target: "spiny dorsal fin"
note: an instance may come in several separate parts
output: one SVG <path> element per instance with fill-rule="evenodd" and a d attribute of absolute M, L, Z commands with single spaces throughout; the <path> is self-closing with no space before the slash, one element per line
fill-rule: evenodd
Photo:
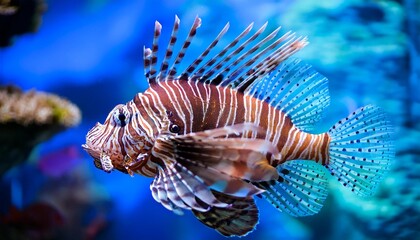
<path fill-rule="evenodd" d="M 160 72 L 158 78 L 159 79 L 165 79 L 169 65 L 169 61 L 172 56 L 173 52 L 173 47 L 175 44 L 177 40 L 177 35 L 179 28 L 180 21 L 178 17 L 179 16 L 175 16 L 175 20 L 171 35 L 165 55 L 165 57 L 161 65 Z"/>
<path fill-rule="evenodd" d="M 198 76 L 201 77 L 205 71 L 212 72 L 213 68 L 211 69 L 209 68 L 213 65 L 219 60 L 231 49 L 238 44 L 238 42 L 250 32 L 253 26 L 252 22 L 248 27 L 231 42 L 220 52 L 214 57 L 211 59 L 195 73 L 194 72 L 194 76 Z M 205 73 L 207 74 L 204 74 L 204 79 L 208 79 L 213 75 L 209 73 Z M 220 66 L 216 64 L 216 67 L 219 66 L 218 69 L 220 69 L 221 64 Z"/>
<path fill-rule="evenodd" d="M 177 73 L 176 67 L 177 69 L 177 67 L 181 62 L 185 55 L 185 53 L 187 50 L 192 41 L 193 38 L 196 34 L 197 29 L 201 26 L 201 19 L 197 17 L 196 17 L 188 35 L 187 39 L 185 40 L 183 45 L 176 58 L 174 63 L 169 71 L 169 76 L 172 77 Z"/>
<path fill-rule="evenodd" d="M 229 71 L 235 67 L 236 66 L 244 59 L 249 56 L 256 51 L 265 43 L 275 37 L 280 29 L 280 27 L 279 27 L 262 40 L 252 47 L 251 49 L 244 53 L 240 56 L 233 62 L 228 65 L 228 66 L 224 67 L 224 70 L 217 74 L 222 75 L 227 75 Z M 257 32 L 244 43 L 237 49 L 229 55 L 229 57 L 223 62 L 226 62 L 235 56 L 241 51 L 250 43 L 258 37 L 265 29 L 267 25 L 267 23 L 265 23 Z M 230 75 L 235 75 L 236 70 L 233 74 Z M 224 78 L 229 80 L 229 77 Z"/>
<path fill-rule="evenodd" d="M 271 71 L 273 67 L 273 62 L 275 67 L 292 54 L 288 55 L 282 59 L 277 57 L 279 54 L 284 52 L 290 48 L 292 48 L 294 43 L 298 43 L 300 39 L 295 40 L 291 45 L 291 41 L 295 39 L 295 35 L 288 32 L 276 41 L 261 51 L 256 54 L 249 60 L 238 67 L 236 71 L 231 74 L 227 77 L 225 82 L 231 86 L 239 91 L 244 92 L 245 87 L 244 89 L 243 85 L 249 84 L 253 81 L 266 75 Z M 268 51 L 275 49 L 279 44 L 287 40 L 287 42 L 282 45 L 279 49 L 273 52 L 268 56 L 264 59 L 256 63 L 261 57 L 268 53 Z M 296 52 L 299 49 L 295 49 L 292 53 Z M 244 58 L 240 58 L 241 61 Z"/>
<path fill-rule="evenodd" d="M 160 81 L 177 80 L 182 80 L 199 81 L 222 86 L 229 86 L 241 92 L 245 91 L 249 85 L 261 79 L 268 74 L 292 54 L 304 47 L 307 43 L 306 38 L 298 38 L 292 33 L 288 32 L 280 37 L 276 37 L 280 27 L 274 30 L 261 40 L 257 40 L 266 29 L 267 23 L 265 24 L 251 36 L 243 41 L 243 40 L 251 31 L 253 26 L 253 22 L 231 42 L 219 52 L 213 56 L 208 55 L 219 42 L 222 37 L 227 31 L 229 27 L 229 22 L 207 48 L 183 71 L 178 71 L 178 67 L 183 59 L 188 48 L 201 24 L 201 19 L 196 17 L 187 38 L 178 53 L 177 56 L 169 69 L 170 59 L 173 53 L 173 49 L 177 36 L 180 21 L 176 16 L 170 40 L 158 74 L 156 68 L 158 53 L 158 40 L 161 33 L 161 25 L 156 21 L 152 49 L 144 48 L 144 60 L 145 74 L 150 84 L 154 84 Z M 207 57 L 208 61 L 204 61 Z"/>
<path fill-rule="evenodd" d="M 156 77 L 157 73 L 156 66 L 157 61 L 158 45 L 158 41 L 161 34 L 161 31 L 162 27 L 160 23 L 156 21 L 155 24 L 154 36 L 152 49 L 150 59 L 150 65 L 149 78 L 149 82 L 155 82 Z"/>
<path fill-rule="evenodd" d="M 187 74 L 190 75 L 203 60 L 208 54 L 217 44 L 220 40 L 223 35 L 227 32 L 230 26 L 230 25 L 228 22 L 225 26 L 215 39 L 203 53 L 191 64 L 183 74 Z"/>

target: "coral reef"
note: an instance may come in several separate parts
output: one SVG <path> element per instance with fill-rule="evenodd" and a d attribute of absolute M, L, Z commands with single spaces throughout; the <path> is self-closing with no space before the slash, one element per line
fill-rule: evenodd
<path fill-rule="evenodd" d="M 27 159 L 34 146 L 48 139 L 57 133 L 69 127 L 77 125 L 81 119 L 80 111 L 77 106 L 55 95 L 34 91 L 34 90 L 24 93 L 19 88 L 10 86 L 0 88 L 0 133 L 0 154 L 1 158 L 0 165 L 0 176 L 13 166 L 22 162 Z"/>

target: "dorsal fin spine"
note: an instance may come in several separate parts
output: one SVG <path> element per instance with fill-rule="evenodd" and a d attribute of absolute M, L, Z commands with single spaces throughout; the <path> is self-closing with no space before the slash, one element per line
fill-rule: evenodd
<path fill-rule="evenodd" d="M 146 48 L 144 45 L 143 50 L 143 57 L 144 73 L 145 76 L 148 80 L 150 84 L 149 77 L 149 72 L 150 62 L 151 52 L 150 48 Z"/>
<path fill-rule="evenodd" d="M 288 37 L 290 37 L 285 43 L 276 50 L 269 55 L 264 59 L 262 60 L 257 64 L 256 64 L 254 68 L 258 70 L 248 71 L 253 74 L 250 75 L 246 74 L 247 78 L 244 79 L 243 78 L 244 82 L 248 78 L 251 78 L 258 74 L 261 74 L 261 72 L 267 73 L 281 63 L 282 60 L 281 57 L 289 48 L 292 44 L 291 42 L 294 41 L 294 42 L 299 41 L 299 39 L 295 40 L 295 34 L 293 33 Z"/>
<path fill-rule="evenodd" d="M 254 57 L 241 65 L 238 69 L 246 69 L 246 67 L 250 67 L 252 65 L 258 60 L 265 54 L 279 45 L 279 44 L 287 39 L 292 38 L 294 37 L 294 33 L 288 32 L 281 37 L 277 40 L 255 55 Z M 246 71 L 245 76 L 246 77 L 250 76 L 252 73 L 256 72 L 255 69 L 261 66 L 266 63 L 264 61 L 269 59 L 269 58 L 272 54 L 263 60 L 262 60 L 253 67 Z M 231 79 L 230 80 L 231 76 L 236 76 L 236 78 L 238 78 L 239 82 L 244 79 L 244 75 L 239 75 L 234 73 L 227 77 L 231 83 L 232 82 L 238 82 Z M 254 51 L 257 50 L 256 48 Z"/>
<path fill-rule="evenodd" d="M 258 43 L 253 47 L 247 51 L 245 52 L 234 61 L 224 68 L 224 70 L 216 74 L 226 75 L 229 72 L 243 60 L 243 59 L 251 54 L 257 50 L 261 45 L 263 43 L 273 38 L 277 33 L 280 28 L 278 28 L 270 34 L 265 38 Z M 234 57 L 242 51 L 247 45 L 255 40 L 265 29 L 267 25 L 267 21 L 256 33 L 247 40 L 226 58 L 225 62 L 229 61 L 230 59 Z"/>
<path fill-rule="evenodd" d="M 204 78 L 208 79 L 212 77 L 216 71 L 225 66 L 223 64 L 227 62 L 237 53 L 238 53 L 243 50 L 244 46 L 243 45 L 249 41 L 247 41 L 241 45 L 234 51 L 230 54 L 228 55 L 224 58 L 219 61 L 214 67 L 209 70 L 204 74 Z M 221 55 L 224 55 L 230 48 L 232 48 L 244 37 L 252 30 L 253 26 L 254 23 L 252 23 L 231 43 L 235 43 L 228 49 L 229 48 L 225 48 L 222 52 L 224 53 Z"/>
<path fill-rule="evenodd" d="M 248 56 L 258 49 L 258 47 L 252 47 L 251 49 L 245 52 L 239 57 L 234 61 L 229 64 L 230 65 L 224 66 L 221 64 L 226 63 L 229 61 L 238 54 L 244 50 L 247 45 L 255 40 L 265 29 L 267 25 L 267 23 L 265 23 L 261 28 L 243 43 L 234 51 L 227 56 L 224 60 L 220 62 L 218 68 L 217 66 L 217 70 L 222 69 L 220 68 L 224 67 L 222 70 L 216 73 L 213 72 L 210 77 L 215 75 L 216 74 L 216 77 L 220 75 L 225 75 L 229 72 L 242 60 L 247 56 Z M 275 36 L 275 35 L 274 31 L 273 33 L 269 35 L 273 35 L 270 39 Z M 258 42 L 257 46 L 260 44 Z M 268 38 L 267 36 L 266 39 Z"/>
<path fill-rule="evenodd" d="M 182 61 L 188 48 L 193 38 L 196 34 L 196 30 L 201 26 L 201 20 L 197 15 L 188 35 L 187 39 L 185 40 L 183 45 L 177 56 L 175 61 L 172 65 L 169 71 L 169 76 L 172 77 L 176 74 L 177 71 L 176 68 Z"/>
<path fill-rule="evenodd" d="M 207 69 L 208 69 L 214 64 L 218 61 L 217 60 L 224 56 L 228 51 L 229 50 L 237 44 L 243 37 L 249 33 L 252 28 L 253 24 L 250 24 L 246 29 L 231 42 L 221 51 L 218 54 L 208 61 L 193 74 L 194 77 L 201 77 L 206 70 Z"/>
<path fill-rule="evenodd" d="M 270 59 L 272 59 L 278 52 L 282 50 L 284 46 L 287 46 L 290 41 L 294 40 L 295 36 L 295 34 L 290 32 L 288 32 L 274 42 L 258 53 L 252 58 L 243 64 L 242 65 L 239 69 L 252 66 L 255 62 L 256 62 L 266 53 L 271 50 L 275 48 L 281 43 L 287 40 L 279 49 L 275 51 L 265 58 L 257 63 L 245 73 L 246 74 L 236 76 L 237 80 L 230 79 L 230 75 L 228 78 L 232 88 L 236 88 L 236 83 L 239 82 L 239 83 L 246 79 L 249 79 L 251 75 L 265 71 L 265 69 L 261 67 L 270 63 Z M 234 77 L 234 72 L 231 76 L 233 75 Z"/>
<path fill-rule="evenodd" d="M 230 25 L 228 22 L 218 35 L 202 54 L 188 67 L 186 71 L 185 71 L 180 75 L 186 74 L 190 75 L 203 60 L 208 54 L 218 43 L 222 37 L 228 30 L 230 26 Z"/>
<path fill-rule="evenodd" d="M 179 28 L 180 20 L 176 14 L 174 24 L 171 35 L 165 55 L 165 57 L 161 65 L 160 72 L 157 78 L 161 80 L 165 78 L 167 74 L 169 65 L 169 61 L 172 56 L 173 52 L 173 47 L 175 44 L 177 40 L 177 35 Z"/>
<path fill-rule="evenodd" d="M 299 42 L 305 41 L 305 38 L 299 37 L 290 44 L 288 43 L 293 40 L 293 38 L 284 44 L 277 50 L 271 54 L 265 59 L 260 63 L 264 63 L 260 66 L 259 64 L 254 68 L 259 69 L 254 72 L 249 76 L 240 82 L 240 83 L 236 89 L 240 89 L 251 80 L 255 83 L 255 80 L 265 76 L 268 73 L 272 71 L 280 65 L 284 61 L 289 57 L 306 45 Z M 245 91 L 245 89 L 242 90 Z"/>
<path fill-rule="evenodd" d="M 283 41 L 289 37 L 293 38 L 295 36 L 293 35 L 285 35 L 289 33 L 287 33 L 270 45 L 258 53 L 251 59 L 249 60 L 241 66 L 240 65 L 239 69 L 246 68 L 250 68 L 246 73 L 239 78 L 239 82 L 240 82 L 246 78 L 243 77 L 249 77 L 253 74 L 257 73 L 259 68 L 265 64 L 266 64 L 265 60 L 266 61 L 270 60 L 271 55 L 275 54 L 273 53 L 252 67 L 251 66 L 265 54 L 276 47 Z M 233 80 L 236 78 L 234 78 L 230 79 L 230 75 L 227 79 L 231 82 L 237 82 Z M 240 75 L 236 74 L 238 78 L 238 76 Z M 257 71 L 254 70 L 257 69 Z"/>
<path fill-rule="evenodd" d="M 259 49 L 260 49 L 263 44 L 269 41 L 275 37 L 280 29 L 280 27 L 279 27 L 271 33 L 266 37 L 259 42 L 246 52 L 244 53 L 240 56 L 233 62 L 229 68 L 231 69 L 236 66 L 240 63 L 246 58 L 255 52 Z M 251 62 L 253 58 L 255 62 L 259 57 L 266 52 L 267 48 L 255 55 L 252 59 L 243 64 L 238 67 L 219 84 L 220 85 L 222 86 L 227 84 L 231 82 L 231 81 L 239 76 L 239 73 L 244 72 L 246 67 L 253 64 Z M 224 71 L 226 72 L 230 71 L 227 69 L 225 69 L 229 71 Z M 275 47 L 274 45 L 273 48 Z"/>
<path fill-rule="evenodd" d="M 154 36 L 152 48 L 151 59 L 150 70 L 149 75 L 150 73 L 149 80 L 152 83 L 156 81 L 157 70 L 156 69 L 157 58 L 158 50 L 158 41 L 161 34 L 162 25 L 157 21 L 156 20 L 155 25 Z"/>

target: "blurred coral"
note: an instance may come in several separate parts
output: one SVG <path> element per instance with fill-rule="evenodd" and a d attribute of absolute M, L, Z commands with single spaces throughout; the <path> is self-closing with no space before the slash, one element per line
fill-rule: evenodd
<path fill-rule="evenodd" d="M 16 122 L 16 123 L 24 125 L 36 124 L 40 125 L 55 124 L 61 125 L 64 127 L 69 127 L 77 125 L 81 119 L 80 111 L 75 105 L 64 99 L 52 94 L 37 92 L 32 90 L 24 94 L 19 88 L 12 86 L 7 86 L 5 87 L 0 87 L 0 123 Z"/>
<path fill-rule="evenodd" d="M 39 143 L 48 139 L 57 133 L 67 128 L 79 124 L 81 120 L 81 114 L 79 108 L 70 102 L 52 94 L 37 92 L 33 90 L 25 93 L 16 87 L 9 86 L 5 87 L 0 87 L 0 130 L 2 133 L 0 137 L 0 153 L 2 157 L 0 164 L 0 176 L 13 166 L 22 162 L 27 159 L 33 147 Z"/>
<path fill-rule="evenodd" d="M 110 224 L 109 217 L 113 202 L 109 195 L 102 186 L 93 179 L 85 165 L 81 165 L 71 170 L 68 174 L 55 178 L 54 181 L 47 181 L 38 194 L 39 201 L 48 203 L 60 211 L 66 221 L 58 232 L 57 239 L 96 239 L 97 235 L 103 233 Z"/>
<path fill-rule="evenodd" d="M 1 0 L 0 3 L 0 15 L 10 15 L 15 14 L 17 10 L 17 6 L 14 6 L 12 5 L 10 0 Z"/>
<path fill-rule="evenodd" d="M 4 47 L 12 45 L 12 38 L 16 35 L 37 31 L 41 21 L 41 15 L 46 10 L 46 6 L 43 0 L 27 0 L 23 1 L 11 0 L 0 0 L 0 47 Z"/>
<path fill-rule="evenodd" d="M 55 208 L 49 204 L 41 202 L 37 202 L 28 206 L 22 210 L 20 210 L 12 206 L 7 214 L 0 217 L 0 232 L 2 236 L 2 239 L 52 239 L 56 234 L 57 227 L 64 225 L 65 220 L 60 212 Z"/>

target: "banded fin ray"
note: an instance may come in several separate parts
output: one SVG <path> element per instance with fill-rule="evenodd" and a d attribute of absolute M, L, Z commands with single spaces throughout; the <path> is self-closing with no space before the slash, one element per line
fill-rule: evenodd
<path fill-rule="evenodd" d="M 177 72 L 177 68 L 178 66 L 182 61 L 188 48 L 191 43 L 193 39 L 196 34 L 197 30 L 201 25 L 201 19 L 197 17 L 196 17 L 188 35 L 186 40 L 185 40 L 181 49 L 178 53 L 178 54 L 174 62 L 169 70 L 169 76 L 172 80 Z"/>
<path fill-rule="evenodd" d="M 163 169 L 159 169 L 159 171 L 152 183 L 151 182 L 150 189 L 152 193 L 152 196 L 157 202 L 162 204 L 165 208 L 179 215 L 183 215 L 183 211 L 171 201 L 168 197 L 167 190 L 166 192 L 165 182 L 166 176 Z"/>
<path fill-rule="evenodd" d="M 197 176 L 195 175 L 185 167 L 178 163 L 175 163 L 174 166 L 170 167 L 170 170 L 175 177 L 173 180 L 175 184 L 182 185 L 186 187 L 187 192 L 180 192 L 180 196 L 183 201 L 192 208 L 198 210 L 194 207 L 195 203 L 195 198 L 203 202 L 205 206 L 214 206 L 224 208 L 230 206 L 227 204 L 219 201 L 215 197 L 207 187 L 203 181 Z M 192 202 L 194 204 L 189 204 Z"/>
<path fill-rule="evenodd" d="M 278 40 L 270 45 L 270 46 L 261 51 L 252 58 L 245 64 L 237 67 L 242 61 L 250 56 L 255 52 L 259 50 L 264 44 L 268 42 L 272 39 L 279 33 L 280 27 L 276 29 L 263 39 L 257 43 L 250 49 L 239 56 L 235 56 L 242 50 L 241 47 L 246 46 L 262 33 L 265 29 L 268 23 L 265 23 L 256 33 L 236 50 L 230 54 L 230 58 L 236 57 L 236 60 L 224 67 L 224 70 L 217 74 L 226 75 L 226 78 L 222 81 L 220 85 L 226 85 L 241 73 L 245 71 L 244 65 L 249 66 L 258 59 L 261 55 L 265 53 L 269 50 L 275 47 L 278 42 L 279 44 L 281 40 Z M 281 39 L 289 35 L 286 33 Z M 232 74 L 228 72 L 232 69 Z"/>
<path fill-rule="evenodd" d="M 165 204 L 167 209 L 174 211 L 177 213 L 184 209 L 190 210 L 192 209 L 196 211 L 205 212 L 209 210 L 211 206 L 222 208 L 229 207 L 229 204 L 224 203 L 215 198 L 213 194 L 204 182 L 190 171 L 178 163 L 175 163 L 171 165 L 165 165 L 165 168 L 161 168 L 157 181 L 163 182 L 163 186 L 159 186 L 154 181 L 151 186 L 153 198 L 159 202 L 165 201 L 161 204 Z M 161 188 L 157 191 L 155 189 L 157 188 Z M 159 191 L 166 191 L 164 192 L 157 192 Z"/>
<path fill-rule="evenodd" d="M 179 29 L 180 21 L 180 20 L 177 15 L 175 15 L 175 19 L 172 31 L 168 45 L 168 46 L 166 50 L 165 56 L 162 62 L 160 70 L 158 77 L 158 79 L 164 79 L 166 78 L 169 66 L 169 61 L 173 54 L 173 48 L 177 40 L 177 34 Z"/>
<path fill-rule="evenodd" d="M 186 209 L 189 210 L 194 209 L 197 211 L 208 211 L 210 206 L 198 203 L 196 199 L 196 195 L 186 186 L 185 186 L 183 182 L 178 180 L 175 174 L 171 172 L 169 168 L 160 168 L 158 174 L 153 181 L 150 186 L 153 198 L 159 203 L 160 203 L 167 209 L 179 215 L 183 215 L 182 209 Z"/>
<path fill-rule="evenodd" d="M 254 55 L 254 56 L 240 67 L 238 68 L 242 74 L 232 74 L 234 77 L 229 76 L 227 79 L 230 81 L 229 85 L 236 90 L 240 92 L 244 92 L 251 84 L 261 79 L 269 73 L 285 60 L 292 55 L 302 48 L 307 45 L 306 38 L 300 37 L 296 38 L 294 33 L 289 32 L 285 34 L 271 45 L 266 48 L 259 53 Z M 259 58 L 264 56 L 267 52 L 272 51 L 272 53 L 263 59 L 258 62 L 257 61 Z M 274 50 L 276 46 L 279 46 L 278 49 Z M 278 44 L 283 43 L 282 46 Z"/>
<path fill-rule="evenodd" d="M 225 137 L 233 134 L 240 134 L 240 131 L 257 131 L 259 129 L 250 124 L 239 124 L 233 126 L 182 135 L 164 135 L 158 138 L 153 149 L 152 154 L 156 157 L 163 160 L 167 165 L 176 163 L 177 167 L 185 167 L 184 172 L 190 172 L 200 178 L 209 187 L 228 194 L 236 196 L 248 196 L 261 193 L 261 190 L 248 182 L 251 181 L 267 181 L 278 177 L 277 170 L 271 166 L 266 158 L 266 153 L 277 154 L 277 149 L 270 142 L 259 139 L 237 138 Z"/>
<path fill-rule="evenodd" d="M 216 69 L 220 69 L 223 63 L 224 62 L 231 58 L 229 54 L 226 58 L 222 58 L 227 52 L 235 47 L 240 41 L 242 39 L 247 35 L 248 35 L 251 30 L 253 27 L 253 23 L 252 23 L 241 33 L 220 52 L 201 67 L 194 73 L 193 77 L 199 76 L 202 78 L 199 80 L 207 80 L 211 81 L 211 77 L 212 77 Z M 210 67 L 214 65 L 217 61 L 219 63 L 214 66 L 214 67 L 210 69 Z M 237 50 L 234 51 L 236 51 L 242 47 L 243 47 L 243 43 Z"/>
<path fill-rule="evenodd" d="M 156 81 L 156 77 L 157 73 L 156 66 L 158 58 L 157 53 L 158 55 L 158 43 L 161 33 L 162 25 L 157 21 L 155 22 L 155 26 L 153 42 L 151 53 L 149 57 L 150 59 L 150 66 L 148 79 L 149 83 L 153 83 Z"/>
<path fill-rule="evenodd" d="M 219 201 L 224 202 L 231 206 L 228 208 L 212 207 L 208 212 L 201 212 L 193 210 L 193 212 L 197 219 L 209 227 L 214 229 L 224 236 L 244 236 L 253 231 L 258 223 L 259 217 L 259 211 L 253 199 L 254 198 L 240 198 L 231 196 L 214 191 L 213 193 Z"/>
<path fill-rule="evenodd" d="M 296 37 L 294 33 L 288 32 L 279 37 L 276 36 L 280 28 L 274 30 L 261 40 L 257 40 L 260 35 L 266 30 L 267 22 L 258 30 L 246 40 L 242 42 L 243 38 L 250 33 L 254 24 L 251 24 L 231 42 L 226 45 L 221 51 L 212 56 L 208 55 L 211 50 L 217 45 L 221 38 L 228 30 L 229 24 L 226 25 L 211 43 L 185 70 L 181 71 L 177 69 L 183 59 L 188 48 L 201 24 L 201 19 L 196 17 L 188 35 L 170 68 L 167 74 L 167 69 L 170 64 L 169 60 L 173 52 L 173 47 L 176 40 L 179 26 L 179 19 L 176 17 L 170 40 L 166 52 L 165 57 L 161 65 L 161 73 L 156 73 L 155 65 L 157 61 L 157 53 L 158 47 L 157 42 L 161 32 L 161 26 L 157 21 L 156 24 L 152 50 L 148 48 L 144 48 L 144 59 L 145 75 L 151 86 L 159 81 L 182 80 L 199 81 L 222 86 L 228 85 L 238 91 L 244 92 L 250 84 L 261 79 L 294 53 L 308 44 L 306 38 Z M 207 56 L 209 60 L 203 62 Z M 182 73 L 176 77 L 177 72 Z M 247 48 L 248 44 L 252 47 Z"/>
<path fill-rule="evenodd" d="M 322 207 L 325 200 L 328 194 L 328 183 L 325 169 L 320 165 L 310 161 L 302 160 L 291 160 L 277 167 L 280 177 L 276 180 L 265 182 L 253 183 L 258 187 L 267 190 L 261 195 L 267 200 L 276 208 L 289 214 L 296 217 L 312 215 L 318 213 Z"/>
<path fill-rule="evenodd" d="M 178 180 L 176 175 L 172 170 L 171 172 L 171 168 L 165 168 L 163 172 L 164 174 L 163 176 L 165 189 L 169 200 L 176 206 L 183 209 L 188 209 L 190 211 L 191 207 L 196 209 L 200 211 L 206 211 L 209 209 L 205 206 L 202 206 L 196 203 L 195 203 L 188 205 L 182 200 L 186 198 L 181 197 L 186 195 L 183 194 L 187 194 L 187 192 L 183 183 Z"/>
<path fill-rule="evenodd" d="M 222 37 L 228 30 L 230 26 L 230 25 L 228 22 L 218 35 L 213 41 L 199 57 L 195 60 L 194 61 L 181 75 L 181 76 L 188 75 L 186 76 L 191 75 L 191 74 L 196 68 L 204 59 L 208 54 L 218 43 Z"/>

